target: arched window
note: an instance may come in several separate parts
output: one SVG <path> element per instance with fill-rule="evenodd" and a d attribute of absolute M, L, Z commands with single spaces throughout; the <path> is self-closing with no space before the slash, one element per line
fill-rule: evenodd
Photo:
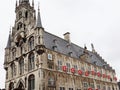
<path fill-rule="evenodd" d="M 9 90 L 14 90 L 14 83 L 12 81 L 9 85 Z"/>
<path fill-rule="evenodd" d="M 11 65 L 11 75 L 12 77 L 16 75 L 16 71 L 15 64 L 13 62 Z"/>
<path fill-rule="evenodd" d="M 15 60 L 16 54 L 16 49 L 14 47 L 12 50 L 12 60 Z"/>
<path fill-rule="evenodd" d="M 35 90 L 35 76 L 34 75 L 30 75 L 28 79 L 28 90 Z"/>
<path fill-rule="evenodd" d="M 34 69 L 35 65 L 34 64 L 34 55 L 35 54 L 31 53 L 28 58 L 28 69 L 29 71 Z"/>
<path fill-rule="evenodd" d="M 32 37 L 34 36 L 30 37 L 29 42 L 29 50 L 33 50 L 34 48 L 34 37 Z"/>
<path fill-rule="evenodd" d="M 25 17 L 27 20 L 28 16 L 28 11 L 26 11 L 25 13 Z"/>
<path fill-rule="evenodd" d="M 53 77 L 49 77 L 48 82 L 49 87 L 50 86 L 54 86 L 55 85 L 55 81 Z"/>
<path fill-rule="evenodd" d="M 49 73 L 48 82 L 48 86 L 49 86 L 52 87 L 50 86 L 55 87 L 55 78 L 53 74 L 51 73 Z"/>
<path fill-rule="evenodd" d="M 19 62 L 19 72 L 21 76 L 24 72 L 24 60 L 22 58 Z"/>
<path fill-rule="evenodd" d="M 17 30 L 21 29 L 22 27 L 22 23 L 20 21 L 17 25 Z"/>

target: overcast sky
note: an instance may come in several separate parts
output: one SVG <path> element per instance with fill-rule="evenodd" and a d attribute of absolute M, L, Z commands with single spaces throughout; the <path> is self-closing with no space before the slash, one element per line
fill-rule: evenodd
<path fill-rule="evenodd" d="M 83 47 L 85 43 L 90 51 L 91 49 L 91 43 L 93 43 L 96 51 L 102 56 L 105 61 L 116 70 L 117 76 L 119 80 L 120 78 L 120 0 L 39 0 L 35 0 L 35 5 L 37 10 L 38 1 L 40 2 L 40 7 L 42 22 L 43 26 L 45 29 L 47 31 L 63 38 L 63 34 L 66 32 L 70 32 L 71 34 L 71 41 L 76 44 Z M 14 26 L 15 14 L 15 4 L 16 0 L 2 0 L 0 4 L 0 31 L 1 29 L 0 36 L 1 40 L 0 41 L 0 88 L 4 88 L 5 76 L 5 70 L 3 69 L 4 55 L 4 49 L 6 46 L 7 41 L 10 28 L 10 26 Z"/>

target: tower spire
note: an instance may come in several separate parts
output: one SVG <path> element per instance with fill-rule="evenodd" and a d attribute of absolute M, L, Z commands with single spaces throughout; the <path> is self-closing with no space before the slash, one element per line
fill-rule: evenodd
<path fill-rule="evenodd" d="M 40 7 L 39 9 L 40 6 L 38 4 L 38 13 L 36 25 L 37 28 L 42 28 L 42 24 L 40 14 Z"/>
<path fill-rule="evenodd" d="M 16 6 L 17 8 L 18 4 L 17 0 L 16 1 Z"/>
<path fill-rule="evenodd" d="M 6 48 L 10 48 L 11 46 L 11 28 L 10 28 L 8 40 Z"/>
<path fill-rule="evenodd" d="M 34 7 L 34 0 L 32 0 L 32 7 Z"/>

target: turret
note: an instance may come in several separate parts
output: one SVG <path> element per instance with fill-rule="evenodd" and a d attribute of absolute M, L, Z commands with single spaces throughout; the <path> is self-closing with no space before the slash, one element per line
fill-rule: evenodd
<path fill-rule="evenodd" d="M 36 22 L 37 20 L 35 30 L 37 38 L 36 41 L 37 39 L 36 44 L 36 52 L 39 54 L 41 54 L 45 52 L 44 48 L 45 50 L 45 47 L 43 39 L 44 29 L 42 25 L 40 14 L 40 9 L 38 5 L 38 14 L 37 18 Z"/>
<path fill-rule="evenodd" d="M 4 65 L 4 69 L 7 69 L 7 65 L 9 61 L 10 57 L 9 59 L 10 55 L 11 45 L 11 31 L 9 34 L 7 45 L 5 49 L 5 54 Z"/>

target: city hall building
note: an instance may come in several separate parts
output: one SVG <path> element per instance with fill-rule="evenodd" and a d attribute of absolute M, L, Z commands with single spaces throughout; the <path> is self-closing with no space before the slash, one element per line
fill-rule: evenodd
<path fill-rule="evenodd" d="M 108 63 L 98 54 L 97 53 L 94 48 L 93 44 L 91 44 L 92 49 L 91 51 L 87 50 L 87 46 L 81 47 L 71 42 L 70 37 L 70 33 L 68 32 L 64 34 L 64 39 L 62 38 L 52 34 L 46 31 L 42 25 L 41 21 L 40 12 L 39 8 L 38 7 L 37 18 L 36 15 L 36 11 L 34 8 L 34 0 L 32 2 L 32 4 L 30 4 L 29 0 L 19 0 L 19 3 L 16 2 L 16 7 L 15 9 L 16 17 L 14 26 L 12 27 L 12 31 L 10 32 L 6 48 L 5 47 L 5 52 L 4 69 L 6 70 L 6 74 L 5 89 L 8 90 L 118 90 L 117 79 L 115 71 L 112 67 L 110 67 Z"/>

